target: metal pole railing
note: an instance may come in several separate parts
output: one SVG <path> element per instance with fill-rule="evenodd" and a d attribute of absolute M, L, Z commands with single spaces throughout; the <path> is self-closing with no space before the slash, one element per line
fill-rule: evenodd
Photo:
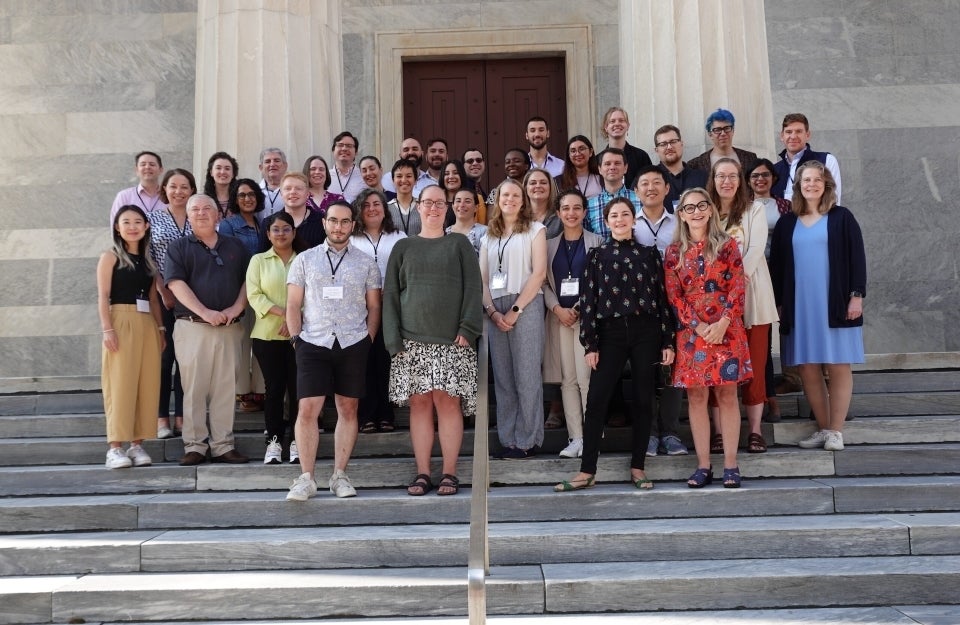
<path fill-rule="evenodd" d="M 468 567 L 468 605 L 469 625 L 484 625 L 486 621 L 486 604 L 485 581 L 489 571 L 488 525 L 489 453 L 488 447 L 489 427 L 488 356 L 488 347 L 486 333 L 480 336 L 478 351 L 478 391 L 473 454 L 472 486 Z"/>

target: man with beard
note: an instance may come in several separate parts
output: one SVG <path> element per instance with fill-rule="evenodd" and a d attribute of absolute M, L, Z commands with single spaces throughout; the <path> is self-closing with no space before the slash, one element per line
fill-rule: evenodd
<path fill-rule="evenodd" d="M 551 155 L 547 148 L 550 132 L 546 120 L 538 115 L 529 119 L 526 127 L 525 138 L 528 143 L 531 168 L 541 168 L 549 172 L 552 179 L 562 175 L 564 164 L 564 160 Z"/>
<path fill-rule="evenodd" d="M 665 205 L 671 213 L 675 212 L 675 206 L 684 190 L 697 187 L 705 188 L 707 183 L 707 171 L 689 168 L 682 160 L 683 152 L 683 143 L 679 129 L 672 125 L 665 125 L 656 130 L 654 139 L 655 149 L 660 161 L 657 166 L 663 174 L 668 186 L 667 194 L 664 200 Z"/>
<path fill-rule="evenodd" d="M 432 138 L 427 143 L 426 161 L 427 165 L 426 175 L 420 175 L 413 189 L 413 197 L 418 198 L 421 191 L 428 186 L 433 185 L 439 185 L 441 174 L 441 168 L 448 159 L 448 148 L 447 141 L 442 138 Z"/>
<path fill-rule="evenodd" d="M 479 197 L 486 198 L 487 192 L 482 183 L 482 178 L 485 172 L 485 160 L 481 151 L 477 148 L 469 147 L 463 152 L 462 161 L 468 177 L 473 183 L 473 187 Z"/>
<path fill-rule="evenodd" d="M 421 170 L 423 162 L 423 151 L 420 142 L 415 138 L 411 136 L 404 139 L 401 144 L 399 155 L 399 160 L 408 160 L 413 164 L 417 172 L 417 178 L 415 185 L 422 180 L 428 180 L 423 184 L 436 184 L 426 171 Z M 386 170 L 382 178 L 382 185 L 385 191 L 389 191 L 395 194 L 396 190 L 392 177 L 391 171 Z M 416 191 L 414 195 L 416 198 Z"/>
<path fill-rule="evenodd" d="M 287 160 L 283 151 L 275 147 L 269 147 L 261 150 L 259 167 L 262 177 L 260 185 L 265 197 L 265 206 L 258 218 L 262 219 L 283 209 L 284 206 L 280 191 L 280 182 L 287 171 Z"/>

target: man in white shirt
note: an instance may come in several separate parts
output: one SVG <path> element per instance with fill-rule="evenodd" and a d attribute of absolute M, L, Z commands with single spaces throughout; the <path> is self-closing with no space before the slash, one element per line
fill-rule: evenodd
<path fill-rule="evenodd" d="M 810 135 L 808 118 L 803 113 L 791 113 L 784 116 L 780 137 L 785 148 L 779 155 L 781 160 L 775 163 L 775 172 L 778 179 L 777 183 L 771 190 L 771 196 L 776 197 L 781 197 L 787 200 L 792 200 L 794 178 L 797 167 L 806 161 L 813 160 L 821 162 L 833 177 L 836 185 L 837 204 L 841 203 L 841 180 L 839 164 L 835 156 L 828 152 L 817 152 L 812 150 L 809 143 Z"/>
<path fill-rule="evenodd" d="M 550 132 L 546 120 L 538 115 L 529 119 L 526 126 L 525 138 L 529 146 L 529 155 L 531 163 L 531 168 L 541 168 L 547 170 L 554 179 L 563 173 L 564 160 L 548 153 L 547 144 L 550 137 Z"/>
<path fill-rule="evenodd" d="M 260 186 L 264 193 L 264 209 L 257 218 L 262 219 L 270 215 L 283 210 L 284 206 L 280 190 L 280 183 L 288 168 L 287 160 L 285 154 L 281 149 L 274 147 L 268 147 L 261 150 L 258 166 L 262 176 Z"/>
<path fill-rule="evenodd" d="M 334 138 L 332 146 L 332 153 L 333 166 L 329 174 L 331 178 L 330 192 L 342 195 L 351 204 L 358 194 L 366 187 L 355 161 L 358 153 L 359 145 L 358 139 L 348 131 L 343 131 Z"/>
<path fill-rule="evenodd" d="M 113 220 L 116 214 L 122 206 L 131 205 L 141 206 L 148 215 L 152 210 L 166 208 L 167 204 L 160 200 L 160 181 L 163 171 L 162 161 L 159 155 L 151 151 L 142 151 L 135 156 L 135 170 L 140 183 L 136 186 L 127 188 L 117 193 L 110 212 L 110 226 L 113 227 Z"/>
<path fill-rule="evenodd" d="M 423 162 L 423 151 L 420 143 L 415 137 L 406 137 L 401 144 L 399 155 L 399 160 L 407 160 L 413 163 L 417 173 L 417 178 L 415 185 L 420 182 L 425 180 L 422 186 L 426 186 L 430 184 L 436 184 L 436 181 L 425 171 L 421 169 Z M 393 168 L 388 166 L 382 178 L 382 183 L 384 190 L 396 193 L 396 189 L 392 177 L 391 170 Z M 414 189 L 413 193 L 416 198 L 418 194 L 418 190 Z"/>

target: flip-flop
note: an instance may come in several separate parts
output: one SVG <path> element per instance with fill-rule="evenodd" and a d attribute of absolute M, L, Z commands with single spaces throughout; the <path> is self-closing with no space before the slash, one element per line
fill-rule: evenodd
<path fill-rule="evenodd" d="M 567 492 L 591 488 L 595 485 L 595 475 L 585 479 L 568 481 L 564 480 L 554 486 L 554 492 Z"/>
<path fill-rule="evenodd" d="M 654 487 L 654 482 L 646 477 L 637 479 L 633 479 L 631 475 L 631 480 L 633 481 L 635 488 L 642 490 L 652 490 Z"/>

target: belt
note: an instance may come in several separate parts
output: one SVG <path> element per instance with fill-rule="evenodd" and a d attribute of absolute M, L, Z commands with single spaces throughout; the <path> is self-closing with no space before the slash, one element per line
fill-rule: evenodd
<path fill-rule="evenodd" d="M 196 323 L 208 324 L 208 322 L 198 316 L 190 315 L 176 315 L 176 320 L 184 320 Z M 243 312 L 242 314 L 226 324 L 222 325 L 231 325 L 239 322 L 243 316 Z"/>

